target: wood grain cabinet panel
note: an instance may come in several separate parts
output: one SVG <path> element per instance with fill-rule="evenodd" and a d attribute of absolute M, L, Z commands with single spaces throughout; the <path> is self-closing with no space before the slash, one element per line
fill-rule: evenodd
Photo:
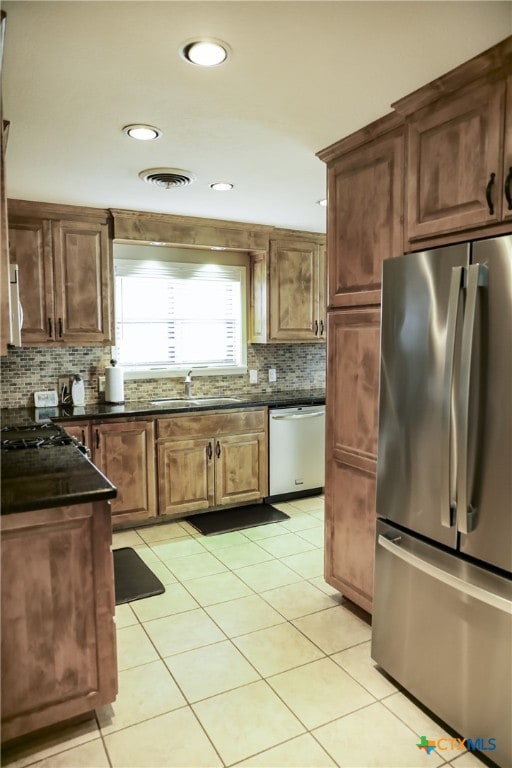
<path fill-rule="evenodd" d="M 350 151 L 345 150 L 344 141 L 340 142 L 339 157 L 332 151 L 328 165 L 327 177 L 328 185 L 328 307 L 333 308 L 352 305 L 375 304 L 380 302 L 381 271 L 384 259 L 399 255 L 403 252 L 403 162 L 404 148 L 403 127 L 398 127 Z M 397 121 L 393 119 L 390 124 L 395 125 Z"/>
<path fill-rule="evenodd" d="M 67 433 L 76 438 L 78 441 L 91 450 L 92 448 L 91 425 L 91 421 L 85 420 L 87 421 L 75 422 L 60 422 L 59 426 L 63 427 Z"/>
<path fill-rule="evenodd" d="M 96 422 L 92 425 L 93 457 L 94 463 L 117 488 L 118 495 L 111 503 L 113 524 L 136 522 L 157 515 L 156 496 L 154 426 L 153 420 L 111 420 L 102 422 Z"/>
<path fill-rule="evenodd" d="M 371 611 L 375 522 L 375 485 L 377 454 L 380 333 L 380 310 L 375 308 L 331 311 L 328 318 L 327 412 L 326 445 L 325 540 L 326 544 L 325 569 L 326 581 L 367 611 Z"/>
<path fill-rule="evenodd" d="M 114 593 L 110 513 L 107 501 L 5 516 L 1 517 L 2 589 L 1 617 L 2 621 L 2 742 L 90 711 L 115 699 L 117 691 L 117 672 L 114 615 Z"/>
<path fill-rule="evenodd" d="M 504 148 L 504 175 L 505 179 L 503 192 L 504 196 L 502 214 L 504 220 L 510 222 L 512 219 L 512 73 L 507 79 L 506 102 Z"/>
<path fill-rule="evenodd" d="M 157 432 L 159 507 L 160 514 L 178 517 L 194 512 L 260 500 L 268 493 L 267 409 L 246 409 L 248 410 L 194 416 L 186 415 L 158 419 Z"/>

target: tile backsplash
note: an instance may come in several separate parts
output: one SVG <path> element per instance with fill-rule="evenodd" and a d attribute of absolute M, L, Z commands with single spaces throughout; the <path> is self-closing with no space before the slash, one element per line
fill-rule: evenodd
<path fill-rule="evenodd" d="M 28 348 L 11 350 L 0 360 L 1 372 L 1 387 L 0 406 L 4 408 L 33 406 L 33 393 L 40 390 L 57 389 L 58 376 L 80 374 L 84 380 L 86 403 L 100 402 L 104 396 L 98 394 L 98 376 L 103 375 L 110 358 L 110 347 L 68 347 L 61 349 Z M 248 345 L 248 369 L 258 370 L 258 384 L 249 384 L 249 375 L 231 376 L 205 376 L 194 378 L 194 395 L 252 394 L 325 387 L 326 352 L 323 344 L 276 344 L 270 345 Z M 125 380 L 125 400 L 130 401 L 183 395 L 183 383 L 181 378 Z M 268 381 L 268 368 L 276 368 L 277 381 L 271 385 Z"/>

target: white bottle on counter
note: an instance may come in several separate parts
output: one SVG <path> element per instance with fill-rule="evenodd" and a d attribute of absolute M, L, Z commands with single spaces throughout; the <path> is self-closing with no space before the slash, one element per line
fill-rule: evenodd
<path fill-rule="evenodd" d="M 81 406 L 85 405 L 85 396 L 84 381 L 80 375 L 76 374 L 73 379 L 71 390 L 71 394 L 72 402 L 74 406 Z"/>

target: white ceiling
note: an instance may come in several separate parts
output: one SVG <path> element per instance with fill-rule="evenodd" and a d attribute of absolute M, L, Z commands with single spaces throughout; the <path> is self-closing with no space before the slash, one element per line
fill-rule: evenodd
<path fill-rule="evenodd" d="M 314 231 L 325 231 L 325 210 L 316 204 L 325 194 L 325 167 L 314 153 L 390 111 L 389 104 L 505 38 L 512 32 L 512 2 L 354 2 L 310 0 L 207 2 L 187 0 L 84 2 L 69 0 L 54 2 L 17 0 L 3 3 L 7 18 L 3 84 L 4 116 L 11 121 L 7 152 L 7 189 L 9 197 L 52 202 L 151 211 L 261 223 Z M 178 54 L 181 43 L 202 35 L 228 42 L 233 54 L 225 65 L 207 70 L 187 64 Z M 156 167 L 177 167 L 193 172 L 198 178 L 191 186 L 167 190 L 147 184 L 138 179 L 139 171 Z M 135 142 L 121 132 L 123 125 L 140 122 L 157 125 L 164 135 L 156 142 Z M 213 192 L 208 184 L 225 179 L 236 185 L 231 192 Z"/>

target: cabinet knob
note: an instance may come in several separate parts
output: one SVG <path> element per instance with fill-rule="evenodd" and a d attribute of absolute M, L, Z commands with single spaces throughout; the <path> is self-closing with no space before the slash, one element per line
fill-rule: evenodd
<path fill-rule="evenodd" d="M 48 335 L 51 339 L 53 336 L 53 329 L 52 320 L 50 316 L 48 319 Z"/>
<path fill-rule="evenodd" d="M 508 206 L 508 210 L 512 210 L 512 195 L 511 191 L 512 175 L 512 167 L 509 167 L 509 171 L 504 184 L 504 192 L 507 202 Z"/>
<path fill-rule="evenodd" d="M 486 188 L 486 199 L 490 215 L 494 215 L 493 191 L 495 180 L 496 173 L 491 173 L 489 181 Z"/>
<path fill-rule="evenodd" d="M 96 448 L 99 448 L 100 446 L 100 436 L 99 429 L 96 429 Z"/>
<path fill-rule="evenodd" d="M 220 457 L 221 453 L 221 450 L 220 443 L 221 442 L 217 441 L 216 446 L 216 456 L 219 457 Z"/>
<path fill-rule="evenodd" d="M 209 442 L 207 448 L 207 456 L 210 461 L 212 458 L 213 453 L 212 446 L 211 442 Z"/>
<path fill-rule="evenodd" d="M 324 321 L 322 320 L 320 320 L 320 335 L 323 336 L 324 334 Z"/>
<path fill-rule="evenodd" d="M 315 328 L 314 332 L 317 337 L 318 335 L 319 326 L 318 324 L 318 320 L 315 320 L 314 326 Z"/>
<path fill-rule="evenodd" d="M 62 338 L 63 334 L 63 327 L 62 318 L 59 317 L 58 319 L 59 337 L 60 338 Z"/>

